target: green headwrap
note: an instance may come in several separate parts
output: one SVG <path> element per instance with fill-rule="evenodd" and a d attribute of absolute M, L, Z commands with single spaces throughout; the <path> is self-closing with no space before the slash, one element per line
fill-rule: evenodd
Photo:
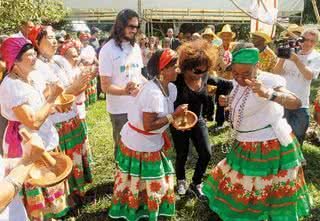
<path fill-rule="evenodd" d="M 259 60 L 259 50 L 255 48 L 244 48 L 234 53 L 232 53 L 232 64 L 257 64 Z"/>

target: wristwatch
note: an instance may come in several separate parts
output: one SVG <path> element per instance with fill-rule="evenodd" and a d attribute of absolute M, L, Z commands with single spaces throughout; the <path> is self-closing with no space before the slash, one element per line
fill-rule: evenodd
<path fill-rule="evenodd" d="M 271 98 L 268 100 L 273 101 L 279 96 L 277 92 L 275 90 L 272 94 Z"/>

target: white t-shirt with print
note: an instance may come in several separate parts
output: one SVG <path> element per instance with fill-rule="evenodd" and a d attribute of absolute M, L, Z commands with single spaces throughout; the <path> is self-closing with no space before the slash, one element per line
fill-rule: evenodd
<path fill-rule="evenodd" d="M 128 82 L 132 81 L 138 84 L 142 84 L 144 82 L 144 78 L 141 72 L 143 65 L 140 47 L 136 43 L 133 48 L 129 42 L 122 42 L 122 50 L 116 45 L 114 40 L 110 39 L 102 48 L 99 55 L 99 70 L 100 76 L 105 76 L 111 78 L 112 84 L 121 87 L 125 87 Z M 134 100 L 132 96 L 120 96 L 107 94 L 106 98 L 107 104 L 107 111 L 112 114 L 123 114 L 127 113 L 128 109 L 132 104 Z"/>
<path fill-rule="evenodd" d="M 299 99 L 301 100 L 302 104 L 302 108 L 308 108 L 309 106 L 310 87 L 311 83 L 312 80 L 308 80 L 304 78 L 304 77 L 297 67 L 295 63 L 290 60 L 286 59 L 283 67 L 284 71 L 284 72 L 282 76 L 286 79 L 287 85 L 287 89 L 296 94 Z M 306 55 L 297 54 L 301 62 L 306 65 L 309 69 L 311 69 L 313 75 L 313 79 L 319 78 L 318 77 L 320 70 L 320 53 L 319 53 L 314 50 L 310 54 Z"/>
<path fill-rule="evenodd" d="M 128 111 L 128 121 L 123 127 L 120 134 L 121 136 L 121 141 L 129 148 L 136 151 L 145 152 L 153 152 L 158 151 L 163 147 L 164 141 L 162 137 L 162 133 L 168 128 L 169 124 L 168 124 L 157 130 L 151 131 L 149 133 L 157 133 L 154 135 L 145 135 L 134 130 L 127 124 L 129 123 L 139 129 L 144 131 L 143 122 L 143 112 L 153 113 L 157 113 L 159 117 L 163 117 L 174 112 L 174 102 L 177 96 L 177 90 L 175 85 L 170 82 L 168 86 L 169 92 L 169 96 L 165 97 L 157 85 L 151 80 L 147 82 L 144 86 L 141 91 L 134 100 L 134 104 L 127 107 Z"/>

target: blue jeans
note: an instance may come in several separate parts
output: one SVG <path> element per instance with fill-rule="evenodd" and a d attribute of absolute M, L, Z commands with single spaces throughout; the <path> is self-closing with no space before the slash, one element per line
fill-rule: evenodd
<path fill-rule="evenodd" d="M 284 116 L 287 120 L 289 124 L 292 128 L 293 132 L 297 138 L 301 146 L 303 145 L 303 140 L 304 142 L 306 132 L 309 126 L 310 115 L 309 110 L 308 108 L 298 108 L 300 109 L 292 110 L 285 109 L 285 113 Z"/>

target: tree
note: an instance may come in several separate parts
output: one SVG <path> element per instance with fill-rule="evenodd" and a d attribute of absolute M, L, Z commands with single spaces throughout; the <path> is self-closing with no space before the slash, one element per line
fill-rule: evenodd
<path fill-rule="evenodd" d="M 10 34 L 17 31 L 22 21 L 29 20 L 44 24 L 52 23 L 56 23 L 64 19 L 64 17 L 68 14 L 68 10 L 64 6 L 62 0 L 10 0 L 2 1 L 0 0 L 0 34 Z"/>
<path fill-rule="evenodd" d="M 305 5 L 304 10 L 303 19 L 303 23 L 317 23 L 317 22 L 315 14 L 313 7 L 312 2 L 311 0 L 304 0 Z M 317 2 L 317 7 L 320 12 L 320 3 L 318 0 Z"/>

